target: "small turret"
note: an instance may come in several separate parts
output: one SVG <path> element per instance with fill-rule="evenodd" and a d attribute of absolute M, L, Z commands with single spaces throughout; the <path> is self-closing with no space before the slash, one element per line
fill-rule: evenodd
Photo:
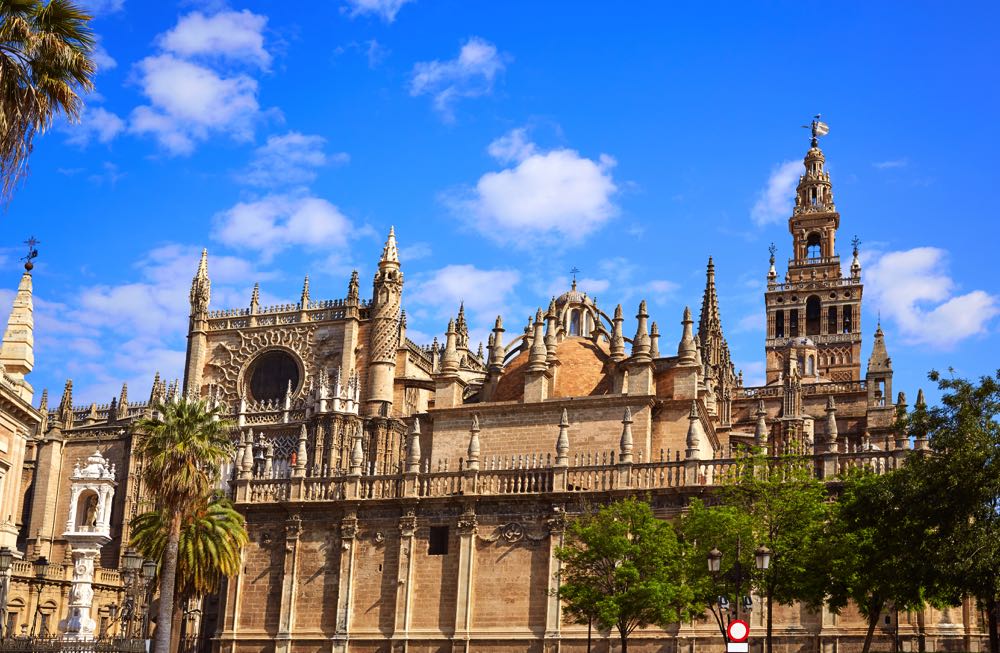
<path fill-rule="evenodd" d="M 543 314 L 540 308 L 536 312 L 533 328 L 533 332 L 532 343 L 529 355 L 528 364 L 526 368 L 526 372 L 543 372 L 547 370 L 547 366 L 546 362 L 548 351 L 545 343 Z"/>
<path fill-rule="evenodd" d="M 650 359 L 650 341 L 647 326 L 648 315 L 647 311 L 646 300 L 641 300 L 636 317 L 637 319 L 637 330 L 632 345 L 632 358 L 639 360 Z"/>
<path fill-rule="evenodd" d="M 208 268 L 207 249 L 203 249 L 201 255 L 200 261 L 195 275 L 192 281 L 189 297 L 192 316 L 204 314 L 207 310 L 210 303 L 211 283 L 208 274 Z"/>
<path fill-rule="evenodd" d="M 396 357 L 399 345 L 399 321 L 403 283 L 403 275 L 401 271 L 394 227 L 390 229 L 373 282 L 373 294 L 370 308 L 368 392 L 366 401 L 368 415 L 374 415 L 389 411 L 393 401 Z"/>
<path fill-rule="evenodd" d="M 618 304 L 615 309 L 612 324 L 612 334 L 610 346 L 610 356 L 611 360 L 618 362 L 625 359 L 625 346 L 622 327 L 623 321 L 623 313 L 621 304 Z"/>
<path fill-rule="evenodd" d="M 556 456 L 555 467 L 564 467 L 568 466 L 569 438 L 568 433 L 569 423 L 567 410 L 563 408 L 559 425 L 559 432 L 556 445 Z"/>
<path fill-rule="evenodd" d="M 689 307 L 685 307 L 682 321 L 683 329 L 681 338 L 678 347 L 678 365 L 698 365 L 698 355 L 697 346 L 693 334 L 693 322 L 690 309 Z"/>
<path fill-rule="evenodd" d="M 650 354 L 651 358 L 656 359 L 660 357 L 659 346 L 659 341 L 660 335 L 657 324 L 655 321 L 651 323 L 650 334 Z"/>
<path fill-rule="evenodd" d="M 492 339 L 490 345 L 488 366 L 491 370 L 495 369 L 498 371 L 503 367 L 504 355 L 504 351 L 502 335 L 505 331 L 502 324 L 502 317 L 498 315 L 495 322 L 495 325 L 492 331 Z"/>

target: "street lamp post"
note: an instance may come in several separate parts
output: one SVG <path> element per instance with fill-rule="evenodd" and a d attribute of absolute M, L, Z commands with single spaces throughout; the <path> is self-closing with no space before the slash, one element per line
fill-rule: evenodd
<path fill-rule="evenodd" d="M 735 595 L 732 604 L 727 596 L 720 594 L 717 600 L 720 612 L 726 616 L 726 625 L 730 624 L 733 620 L 742 618 L 741 607 L 748 618 L 752 608 L 752 599 L 750 595 L 742 595 L 742 588 L 744 580 L 743 567 L 740 561 L 741 553 L 741 538 L 737 537 L 737 545 L 736 560 L 726 575 L 728 580 L 732 581 L 735 587 Z M 721 571 L 721 562 L 724 554 L 717 548 L 713 547 L 707 554 L 707 563 L 714 582 L 718 585 L 718 578 Z M 770 566 L 771 550 L 762 544 L 754 551 L 754 566 L 759 571 L 766 571 Z"/>
<path fill-rule="evenodd" d="M 35 605 L 35 609 L 32 620 L 32 624 L 30 632 L 31 637 L 35 637 L 39 611 L 40 612 L 41 595 L 44 588 L 44 580 L 49 563 L 45 556 L 38 556 L 32 563 L 35 578 L 38 582 L 38 594 Z"/>
<path fill-rule="evenodd" d="M 142 572 L 144 595 L 144 605 L 141 637 L 144 639 L 149 639 L 149 625 L 152 597 L 153 582 L 156 576 L 158 565 L 156 561 L 146 559 L 143 563 L 142 568 Z"/>
<path fill-rule="evenodd" d="M 4 639 L 9 633 L 6 632 L 7 612 L 11 565 L 13 561 L 13 550 L 5 546 L 0 549 L 0 640 Z"/>
<path fill-rule="evenodd" d="M 122 574 L 126 589 L 126 595 L 121 612 L 121 617 L 124 628 L 124 635 L 126 639 L 132 638 L 133 630 L 133 623 L 136 617 L 135 612 L 137 604 L 137 586 L 139 573 L 142 567 L 143 559 L 133 548 L 128 548 L 122 558 Z"/>

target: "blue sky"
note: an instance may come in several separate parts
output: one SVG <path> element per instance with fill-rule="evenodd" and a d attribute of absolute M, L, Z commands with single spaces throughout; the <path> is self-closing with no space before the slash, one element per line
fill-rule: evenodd
<path fill-rule="evenodd" d="M 809 139 L 801 126 L 819 111 L 832 130 L 823 142 L 842 219 L 838 251 L 847 257 L 852 235 L 863 240 L 865 360 L 879 312 L 896 372 L 896 387 L 913 395 L 929 369 L 953 366 L 960 375 L 983 375 L 997 367 L 1000 284 L 994 261 L 1000 230 L 994 217 L 1000 106 L 996 3 L 725 3 L 708 8 L 698 3 L 481 3 L 422 0 L 328 0 L 306 3 L 90 0 L 103 64 L 81 125 L 56 127 L 36 142 L 29 178 L 6 211 L 0 244 L 0 311 L 6 311 L 17 280 L 23 240 L 33 233 L 42 243 L 36 273 L 36 368 L 29 379 L 57 396 L 66 378 L 73 377 L 77 402 L 107 402 L 127 380 L 133 398 L 146 397 L 153 372 L 180 377 L 187 324 L 187 293 L 201 247 L 209 248 L 213 309 L 248 305 L 252 283 L 260 280 L 264 302 L 296 301 L 307 273 L 313 298 L 343 297 L 352 267 L 369 283 L 388 227 L 395 224 L 402 251 L 410 337 L 430 340 L 465 299 L 475 343 L 502 312 L 509 329 L 519 329 L 533 309 L 567 287 L 571 267 L 607 312 L 620 301 L 629 316 L 646 297 L 666 351 L 676 346 L 684 304 L 698 310 L 708 255 L 715 256 L 724 326 L 737 363 L 751 383 L 763 377 L 763 299 L 769 242 L 787 261 L 792 188 Z"/>

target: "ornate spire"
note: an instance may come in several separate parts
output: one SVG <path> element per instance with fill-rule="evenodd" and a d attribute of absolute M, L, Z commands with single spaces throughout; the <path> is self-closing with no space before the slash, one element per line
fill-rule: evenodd
<path fill-rule="evenodd" d="M 623 428 L 620 440 L 619 457 L 619 462 L 624 463 L 632 463 L 632 459 L 634 443 L 633 439 L 632 428 L 633 419 L 630 407 L 626 406 L 622 420 Z"/>
<path fill-rule="evenodd" d="M 694 339 L 692 325 L 693 323 L 690 308 L 685 306 L 682 322 L 683 328 L 682 336 L 678 346 L 678 364 L 683 365 L 698 365 L 698 360 L 697 346 Z"/>
<path fill-rule="evenodd" d="M 73 399 L 72 394 L 73 386 L 72 379 L 68 379 L 65 384 L 63 393 L 57 411 L 57 416 L 63 427 L 68 429 L 72 426 L 74 417 L 73 410 Z"/>
<path fill-rule="evenodd" d="M 635 358 L 648 359 L 650 355 L 650 341 L 647 326 L 648 314 L 645 300 L 641 300 L 637 314 L 637 330 L 632 343 L 632 356 Z"/>
<path fill-rule="evenodd" d="M 309 277 L 307 274 L 304 278 L 302 291 L 300 299 L 300 306 L 303 311 L 309 308 L 310 295 L 309 292 Z"/>
<path fill-rule="evenodd" d="M 123 418 L 127 416 L 128 400 L 128 392 L 127 383 L 123 383 L 118 399 L 119 416 Z"/>
<path fill-rule="evenodd" d="M 207 311 L 210 301 L 210 297 L 211 283 L 208 274 L 208 260 L 207 249 L 203 249 L 201 255 L 200 261 L 195 275 L 192 281 L 189 297 L 192 315 L 200 315 Z"/>
<path fill-rule="evenodd" d="M 353 270 L 349 283 L 347 298 L 347 302 L 350 303 L 357 304 L 359 300 L 359 275 L 357 270 Z"/>
<path fill-rule="evenodd" d="M 546 363 L 548 352 L 545 342 L 543 314 L 540 308 L 536 312 L 533 328 L 533 334 L 528 363 L 525 371 L 532 372 L 544 371 L 548 368 Z"/>
<path fill-rule="evenodd" d="M 874 337 L 874 341 L 872 351 L 868 363 L 867 373 L 878 372 L 892 372 L 891 358 L 888 355 L 885 343 L 884 335 L 879 322 Z"/>
<path fill-rule="evenodd" d="M 470 430 L 470 440 L 467 452 L 467 469 L 472 470 L 479 470 L 480 446 L 479 436 L 480 428 L 478 415 L 474 413 Z"/>
<path fill-rule="evenodd" d="M 252 292 L 250 306 L 251 313 L 256 313 L 259 311 L 260 297 L 259 283 L 255 283 Z"/>
<path fill-rule="evenodd" d="M 382 267 L 387 264 L 395 264 L 398 268 L 399 262 L 399 254 L 394 230 L 394 226 L 391 226 L 386 242 L 384 246 L 379 266 Z"/>
<path fill-rule="evenodd" d="M 610 346 L 610 356 L 613 361 L 622 361 L 625 357 L 625 347 L 622 327 L 623 321 L 623 313 L 621 304 L 618 304 L 615 309 L 612 324 L 612 334 Z"/>
<path fill-rule="evenodd" d="M 568 434 L 569 423 L 567 410 L 564 408 L 562 412 L 559 427 L 559 432 L 556 445 L 556 456 L 555 467 L 564 467 L 568 466 L 569 437 Z"/>
<path fill-rule="evenodd" d="M 42 392 L 38 411 L 44 415 L 48 412 L 48 391 L 46 387 Z M 922 396 L 921 394 L 917 397 Z"/>
<path fill-rule="evenodd" d="M 489 367 L 493 370 L 499 371 L 503 366 L 504 356 L 504 351 L 502 335 L 505 331 L 502 324 L 502 317 L 498 315 L 495 322 L 495 325 L 492 331 L 492 340 L 490 344 Z"/>
<path fill-rule="evenodd" d="M 836 212 L 829 173 L 824 170 L 825 157 L 818 145 L 818 137 L 827 134 L 829 129 L 827 125 L 818 120 L 818 115 L 812 123 L 812 137 L 809 149 L 804 160 L 805 174 L 801 176 L 796 191 L 794 214 Z"/>
<path fill-rule="evenodd" d="M 464 301 L 461 301 L 456 321 L 457 347 L 462 350 L 468 350 L 469 333 L 464 310 Z"/>
<path fill-rule="evenodd" d="M 33 344 L 33 314 L 32 279 L 29 260 L 21 277 L 8 319 L 0 350 L 0 368 L 10 377 L 20 383 L 19 395 L 30 403 L 33 392 L 30 386 L 24 380 L 24 376 L 32 371 L 34 363 Z"/>
<path fill-rule="evenodd" d="M 446 343 L 441 362 L 441 373 L 454 374 L 458 372 L 460 363 L 457 348 L 457 336 L 454 319 L 449 320 L 448 328 L 446 332 Z"/>

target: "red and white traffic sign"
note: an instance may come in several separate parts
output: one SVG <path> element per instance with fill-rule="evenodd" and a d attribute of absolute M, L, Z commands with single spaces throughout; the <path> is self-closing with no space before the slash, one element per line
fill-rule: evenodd
<path fill-rule="evenodd" d="M 748 639 L 749 633 L 749 624 L 742 620 L 733 620 L 729 625 L 727 631 L 729 642 L 744 642 Z"/>

